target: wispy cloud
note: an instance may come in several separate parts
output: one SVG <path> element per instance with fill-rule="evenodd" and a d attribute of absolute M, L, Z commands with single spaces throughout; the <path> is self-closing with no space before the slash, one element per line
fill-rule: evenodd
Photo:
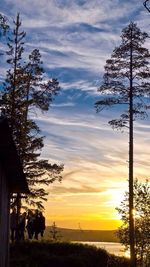
<path fill-rule="evenodd" d="M 9 0 L 5 0 L 2 5 L 2 9 L 11 16 L 10 23 L 17 12 L 20 12 L 22 17 L 23 27 L 27 31 L 27 35 L 26 39 L 27 43 L 27 47 L 29 50 L 36 47 L 40 48 L 46 68 L 50 74 L 56 74 L 63 83 L 66 75 L 71 83 L 76 80 L 83 89 L 84 85 L 80 82 L 82 74 L 83 81 L 92 83 L 94 80 L 99 78 L 103 71 L 105 61 L 112 51 L 112 47 L 115 47 L 119 40 L 119 36 L 122 28 L 128 23 L 133 14 L 135 18 L 138 17 L 142 18 L 142 8 L 140 4 L 135 1 L 124 1 L 124 2 L 116 0 L 112 2 L 111 0 L 107 1 L 102 0 L 86 1 L 76 1 L 78 0 L 69 1 L 44 0 L 40 4 L 38 0 L 33 0 L 31 5 L 29 0 L 22 2 L 18 0 L 11 1 Z M 86 91 L 90 91 L 88 87 Z M 95 86 L 93 91 L 95 91 Z"/>

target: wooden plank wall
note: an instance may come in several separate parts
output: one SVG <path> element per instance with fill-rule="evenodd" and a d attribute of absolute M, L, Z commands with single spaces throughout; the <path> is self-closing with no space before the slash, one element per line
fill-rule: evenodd
<path fill-rule="evenodd" d="M 9 205 L 10 201 L 9 196 L 9 191 L 8 186 L 4 172 L 2 168 L 2 166 L 0 166 L 0 267 L 9 267 L 9 215 L 10 209 Z"/>

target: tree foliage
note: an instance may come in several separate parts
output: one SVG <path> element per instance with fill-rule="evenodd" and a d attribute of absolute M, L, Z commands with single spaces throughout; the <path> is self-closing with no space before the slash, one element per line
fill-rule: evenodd
<path fill-rule="evenodd" d="M 61 181 L 61 173 L 63 169 L 63 165 L 51 164 L 47 160 L 39 159 L 42 149 L 44 145 L 43 140 L 44 138 L 41 134 L 39 127 L 32 118 L 33 109 L 38 109 L 41 111 L 47 111 L 52 101 L 54 100 L 54 96 L 59 93 L 60 89 L 57 79 L 51 79 L 47 81 L 43 81 L 43 72 L 44 74 L 43 63 L 41 60 L 41 55 L 38 49 L 35 49 L 29 54 L 27 60 L 24 55 L 24 40 L 26 33 L 20 30 L 21 24 L 19 13 L 14 24 L 14 29 L 11 37 L 8 38 L 8 49 L 7 54 L 8 58 L 7 62 L 10 67 L 7 74 L 3 89 L 3 99 L 5 106 L 8 119 L 15 143 L 26 175 L 30 190 L 30 196 L 25 200 L 31 205 L 37 205 L 38 208 L 43 208 L 42 201 L 47 199 L 47 193 L 44 186 L 48 185 L 56 180 Z"/>
<path fill-rule="evenodd" d="M 148 182 L 147 180 L 144 184 L 140 182 L 136 179 L 134 183 L 134 203 L 135 211 L 134 209 L 135 225 L 135 247 L 137 258 L 139 262 L 141 265 L 139 266 L 143 266 L 142 264 L 147 260 L 150 255 L 150 187 Z M 129 194 L 127 191 L 124 196 L 124 198 L 117 210 L 120 216 L 123 223 L 121 227 L 117 230 L 117 234 L 119 238 L 121 243 L 128 249 L 129 247 L 129 204 L 128 206 L 129 198 Z"/>
<path fill-rule="evenodd" d="M 143 47 L 144 43 L 148 37 L 148 34 L 140 30 L 135 23 L 131 22 L 128 26 L 123 29 L 121 37 L 122 40 L 121 45 L 115 48 L 111 56 L 111 58 L 106 61 L 105 72 L 102 85 L 98 89 L 101 95 L 101 99 L 96 102 L 95 104 L 97 112 L 101 111 L 105 108 L 112 107 L 118 105 L 128 107 L 124 109 L 124 110 L 119 119 L 114 119 L 108 122 L 113 128 L 117 128 L 121 129 L 124 127 L 128 127 L 129 119 L 129 109 L 128 109 L 130 94 L 130 84 L 132 79 L 132 85 L 133 97 L 134 101 L 133 108 L 134 119 L 139 118 L 144 119 L 147 115 L 146 111 L 149 109 L 148 98 L 150 94 L 150 83 L 149 81 L 150 77 L 149 64 L 150 54 L 147 48 Z M 132 66 L 131 63 L 131 53 L 132 55 Z"/>
<path fill-rule="evenodd" d="M 9 28 L 9 26 L 7 22 L 7 18 L 2 14 L 0 12 L 0 36 L 3 35 L 5 35 Z"/>

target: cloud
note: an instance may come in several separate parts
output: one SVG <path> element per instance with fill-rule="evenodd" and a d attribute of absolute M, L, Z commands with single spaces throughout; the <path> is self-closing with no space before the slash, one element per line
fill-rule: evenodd
<path fill-rule="evenodd" d="M 65 83 L 68 78 L 68 89 L 70 81 L 70 87 L 75 80 L 81 88 L 81 89 L 87 91 L 85 86 L 88 82 L 87 92 L 91 92 L 95 93 L 95 86 L 93 85 L 93 81 L 101 78 L 105 61 L 110 55 L 113 48 L 119 43 L 121 30 L 125 26 L 132 14 L 136 17 L 136 13 L 135 10 L 139 10 L 138 14 L 141 16 L 142 6 L 140 10 L 140 3 L 127 1 L 122 2 L 117 0 L 113 1 L 96 0 L 92 1 L 76 1 L 78 0 L 69 1 L 43 0 L 41 3 L 37 0 L 33 0 L 31 5 L 29 0 L 22 2 L 19 0 L 9 1 L 11 0 L 4 0 L 2 6 L 2 10 L 9 14 L 14 17 L 18 11 L 21 13 L 22 21 L 22 26 L 27 31 L 26 42 L 26 49 L 28 51 L 34 48 L 40 48 L 43 58 L 44 64 L 49 75 L 56 75 L 62 83 Z M 12 19 L 9 20 L 12 24 Z"/>
<path fill-rule="evenodd" d="M 39 19 L 44 17 L 48 18 L 53 23 L 60 22 L 58 23 L 80 22 L 95 23 L 98 21 L 102 21 L 108 19 L 108 13 L 110 19 L 115 19 L 131 13 L 135 10 L 135 6 L 139 5 L 134 1 L 130 2 L 125 0 L 123 4 L 121 1 L 115 0 L 113 2 L 110 0 L 106 1 L 102 0 L 85 1 L 84 3 L 74 0 L 66 1 L 50 0 L 43 0 L 41 3 L 37 0 L 33 0 L 32 3 L 28 0 L 21 2 L 18 0 L 10 1 L 12 0 L 5 0 L 6 4 L 11 6 L 11 12 L 16 12 L 16 8 L 26 14 L 29 18 L 34 17 L 39 17 Z"/>
<path fill-rule="evenodd" d="M 89 180 L 91 175 L 96 176 L 99 174 L 108 179 L 114 177 L 118 177 L 127 178 L 128 172 L 128 133 L 123 133 L 112 130 L 110 126 L 107 125 L 107 117 L 105 113 L 95 116 L 94 111 L 78 110 L 78 105 L 76 108 L 70 106 L 67 110 L 62 113 L 61 109 L 56 111 L 50 111 L 49 116 L 42 115 L 38 116 L 38 122 L 41 128 L 47 130 L 43 132 L 46 136 L 45 145 L 42 155 L 44 155 L 50 159 L 59 159 L 59 162 L 64 162 L 66 166 L 72 167 L 73 169 L 78 168 L 83 171 L 75 175 L 82 177 L 81 179 L 86 176 Z M 150 153 L 147 147 L 148 139 L 147 135 L 149 131 L 149 128 L 146 121 L 141 123 L 139 122 L 135 124 L 135 133 L 134 137 L 135 147 L 135 175 L 139 175 L 144 177 L 144 167 L 145 169 L 145 174 L 148 175 L 149 167 L 149 159 Z M 143 175 L 141 175 L 140 169 L 142 165 L 142 169 Z M 144 149 L 141 151 L 141 146 Z"/>
<path fill-rule="evenodd" d="M 56 108 L 63 107 L 71 107 L 75 105 L 75 103 L 67 102 L 69 103 L 65 103 L 53 104 L 50 106 L 54 107 L 58 107 Z"/>
<path fill-rule="evenodd" d="M 103 189 L 105 188 L 102 189 L 104 190 L 96 188 L 85 185 L 80 186 L 76 187 L 64 187 L 63 185 L 61 186 L 54 186 L 53 189 L 54 194 L 63 194 L 67 195 L 65 194 L 72 196 L 70 195 L 77 194 L 79 195 L 84 194 L 92 194 L 104 192 L 106 189 L 107 188 Z"/>

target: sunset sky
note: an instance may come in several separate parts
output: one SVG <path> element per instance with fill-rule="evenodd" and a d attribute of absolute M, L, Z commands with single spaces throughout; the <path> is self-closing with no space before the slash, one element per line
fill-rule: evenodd
<path fill-rule="evenodd" d="M 128 188 L 128 132 L 113 131 L 107 123 L 109 119 L 117 118 L 119 114 L 119 107 L 96 114 L 94 104 L 99 97 L 97 90 L 103 75 L 105 62 L 110 56 L 114 48 L 121 42 L 120 35 L 122 29 L 132 21 L 136 22 L 139 28 L 150 33 L 150 13 L 145 9 L 141 0 L 34 0 L 2 0 L 0 7 L 0 12 L 8 17 L 10 26 L 18 11 L 21 14 L 22 28 L 26 32 L 25 47 L 25 53 L 30 53 L 35 47 L 41 51 L 45 69 L 45 78 L 55 77 L 60 81 L 61 93 L 56 98 L 48 112 L 43 114 L 37 113 L 36 120 L 45 136 L 45 146 L 42 152 L 41 157 L 57 163 L 63 163 L 65 167 L 63 174 L 63 179 L 61 183 L 56 182 L 48 187 L 49 197 L 45 207 L 45 212 L 47 225 L 51 225 L 54 220 L 57 226 L 66 228 L 99 229 L 116 229 L 120 223 L 118 215 L 115 209 L 119 205 L 124 193 Z M 134 176 L 142 180 L 149 178 L 150 168 L 150 120 L 135 122 L 135 133 L 134 140 L 135 154 L 134 161 L 135 167 Z M 4 57 L 1 57 L 0 83 L 4 78 L 8 67 L 4 62 Z M 150 41 L 148 40 L 144 47 L 150 48 Z M 0 50 L 5 50 L 2 44 Z"/>

